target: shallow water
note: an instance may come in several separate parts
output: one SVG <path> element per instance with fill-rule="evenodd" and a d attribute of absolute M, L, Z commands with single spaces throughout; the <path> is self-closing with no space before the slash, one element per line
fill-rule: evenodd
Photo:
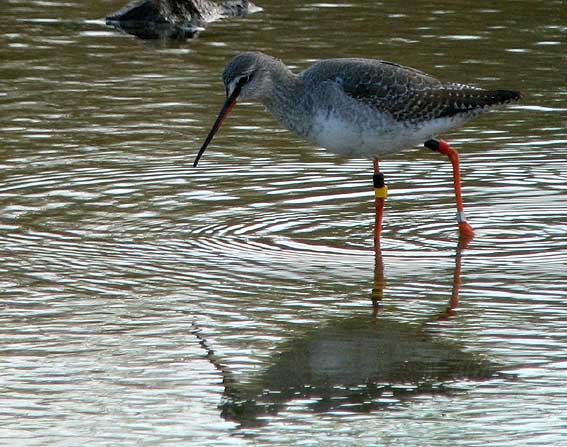
<path fill-rule="evenodd" d="M 494 6 L 494 2 L 425 2 L 412 11 L 405 2 L 365 2 L 331 3 L 258 1 L 265 10 L 243 19 L 216 23 L 188 42 L 144 42 L 106 27 L 101 18 L 123 5 L 117 1 L 88 2 L 8 1 L 0 39 L 1 81 L 0 99 L 0 294 L 0 442 L 5 445 L 76 445 L 80 441 L 92 446 L 187 445 L 307 445 L 491 446 L 560 445 L 567 443 L 567 322 L 567 91 L 564 80 L 565 32 L 560 1 Z M 486 115 L 445 137 L 461 152 L 466 212 L 478 235 L 464 251 L 458 247 L 448 161 L 424 148 L 411 150 L 382 163 L 389 188 L 381 253 L 377 260 L 372 247 L 371 165 L 368 161 L 340 159 L 287 133 L 257 105 L 238 105 L 196 170 L 191 163 L 223 100 L 222 68 L 236 50 L 259 49 L 282 58 L 298 71 L 319 58 L 359 56 L 392 60 L 427 71 L 442 79 L 525 91 L 522 103 Z"/>

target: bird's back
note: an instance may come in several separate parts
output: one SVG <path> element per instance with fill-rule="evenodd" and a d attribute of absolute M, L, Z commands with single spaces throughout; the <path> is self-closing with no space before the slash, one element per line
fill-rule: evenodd
<path fill-rule="evenodd" d="M 315 64 L 300 74 L 301 79 L 316 86 L 325 81 L 335 82 L 341 87 L 345 94 L 359 102 L 369 106 L 379 112 L 389 114 L 397 121 L 416 123 L 442 118 L 476 116 L 491 107 L 517 100 L 521 96 L 519 92 L 507 90 L 485 90 L 470 86 L 454 83 L 443 83 L 437 79 L 416 69 L 385 61 L 356 58 L 328 59 Z"/>

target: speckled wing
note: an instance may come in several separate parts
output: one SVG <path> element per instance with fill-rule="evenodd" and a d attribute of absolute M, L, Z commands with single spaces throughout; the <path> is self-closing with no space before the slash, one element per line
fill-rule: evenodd
<path fill-rule="evenodd" d="M 438 118 L 458 116 L 471 117 L 480 114 L 489 107 L 520 99 L 520 92 L 501 90 L 490 91 L 455 83 L 444 84 L 435 78 L 418 70 L 388 62 L 364 59 L 335 59 L 319 62 L 302 74 L 302 78 L 317 81 L 333 81 L 341 86 L 345 94 L 383 113 L 389 113 L 396 121 L 417 123 Z"/>

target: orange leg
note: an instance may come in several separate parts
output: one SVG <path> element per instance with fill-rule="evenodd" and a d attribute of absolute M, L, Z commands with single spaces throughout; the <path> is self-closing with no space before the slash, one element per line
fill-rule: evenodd
<path fill-rule="evenodd" d="M 427 141 L 424 145 L 430 149 L 431 149 L 447 156 L 452 163 L 453 173 L 453 179 L 457 212 L 457 221 L 459 226 L 460 236 L 465 239 L 472 239 L 474 236 L 474 232 L 471 226 L 466 220 L 463 204 L 461 188 L 460 170 L 459 157 L 457 151 L 450 146 L 446 141 L 433 139 Z"/>
<path fill-rule="evenodd" d="M 384 175 L 379 170 L 379 165 L 378 160 L 374 159 L 373 162 L 374 172 L 373 179 L 375 194 L 375 208 L 376 212 L 375 217 L 375 225 L 374 234 L 375 250 L 380 249 L 380 242 L 382 227 L 382 222 L 384 206 L 387 195 L 387 188 L 384 183 Z"/>

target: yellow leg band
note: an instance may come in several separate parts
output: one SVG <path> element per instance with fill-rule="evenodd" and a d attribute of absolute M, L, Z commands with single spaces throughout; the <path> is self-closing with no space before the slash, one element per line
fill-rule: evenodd
<path fill-rule="evenodd" d="M 387 186 L 384 185 L 383 187 L 377 188 L 374 189 L 375 194 L 375 198 L 380 198 L 384 199 L 386 198 L 388 194 L 388 190 Z"/>

